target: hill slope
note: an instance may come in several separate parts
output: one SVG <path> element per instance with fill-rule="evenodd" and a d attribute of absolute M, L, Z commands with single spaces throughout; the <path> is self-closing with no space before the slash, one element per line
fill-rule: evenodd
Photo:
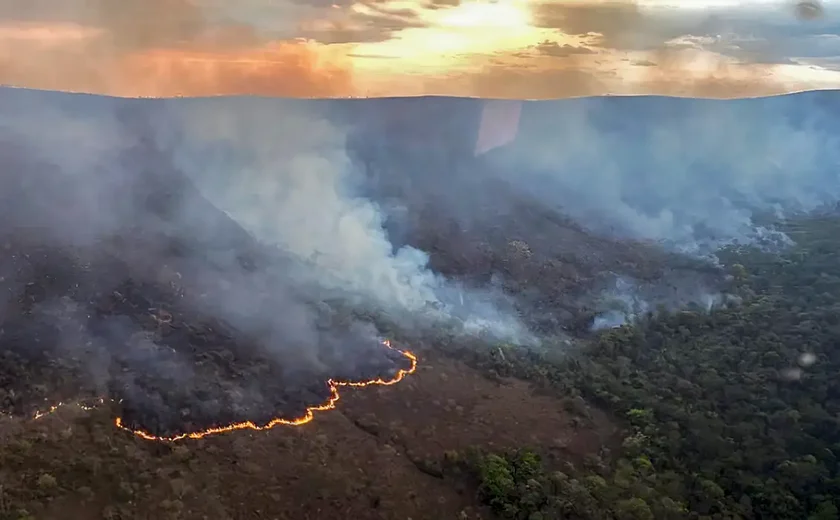
<path fill-rule="evenodd" d="M 784 375 L 778 342 L 758 341 L 748 361 L 710 347 L 726 339 L 783 325 L 810 305 L 807 297 L 796 310 L 783 305 L 790 279 L 815 281 L 809 255 L 833 251 L 831 243 L 791 252 L 782 271 L 765 269 L 771 253 L 736 252 L 715 267 L 697 256 L 729 240 L 808 239 L 814 226 L 769 228 L 751 218 L 762 213 L 793 214 L 836 204 L 835 128 L 821 110 L 835 102 L 830 92 L 731 103 L 636 97 L 525 103 L 521 111 L 512 142 L 477 156 L 474 148 L 486 105 L 481 100 L 431 99 L 348 101 L 301 101 L 256 99 L 126 100 L 7 89 L 0 91 L 0 236 L 3 245 L 0 311 L 0 403 L 9 414 L 0 430 L 0 515 L 10 518 L 161 518 L 442 518 L 497 514 L 520 519 L 535 514 L 589 518 L 676 518 L 739 514 L 745 518 L 798 518 L 829 509 L 832 470 L 797 491 L 791 482 L 767 484 L 789 503 L 772 505 L 750 479 L 765 477 L 765 469 L 809 455 L 794 434 L 759 461 L 720 461 L 731 437 L 745 450 L 764 437 L 745 424 L 790 407 L 803 396 L 781 390 L 749 410 L 729 407 L 727 398 L 756 390 L 723 365 L 749 362 L 749 377 Z M 175 445 L 148 443 L 112 427 L 115 414 L 153 433 L 171 434 L 234 421 L 294 417 L 329 397 L 328 379 L 391 378 L 408 360 L 380 344 L 384 321 L 398 348 L 409 347 L 420 357 L 419 371 L 395 386 L 342 392 L 339 407 L 303 427 L 224 435 Z M 414 319 L 427 310 L 412 303 L 427 298 L 457 321 L 509 313 L 501 293 L 512 301 L 513 314 L 543 341 L 540 349 L 518 349 L 484 337 L 464 337 L 445 322 Z M 680 306 L 725 289 L 736 293 L 745 306 L 647 316 L 641 325 L 592 335 L 594 318 L 610 309 L 603 296 Z M 61 399 L 114 398 L 92 413 L 69 407 L 34 422 L 20 418 Z M 682 394 L 706 396 L 700 412 L 676 413 Z M 533 446 L 545 465 L 508 449 Z M 828 339 L 818 334 L 813 349 L 829 356 Z M 721 431 L 720 436 L 683 434 L 696 427 Z M 619 415 L 611 420 L 580 395 Z M 578 336 L 578 340 L 579 353 L 557 336 Z M 698 477 L 685 468 L 711 460 Z M 831 300 L 831 272 L 824 269 L 825 292 Z M 724 413 L 735 434 L 712 418 Z M 745 314 L 767 326 L 744 326 Z M 729 468 L 753 472 L 734 479 Z M 715 493 L 711 504 L 697 489 Z"/>

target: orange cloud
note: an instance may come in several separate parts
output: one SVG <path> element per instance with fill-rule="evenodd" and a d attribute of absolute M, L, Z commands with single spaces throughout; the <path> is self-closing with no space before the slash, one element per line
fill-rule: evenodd
<path fill-rule="evenodd" d="M 351 63 L 340 53 L 318 48 L 317 44 L 295 41 L 260 43 L 247 32 L 211 35 L 203 42 L 199 39 L 176 46 L 151 48 L 139 44 L 144 37 L 146 43 L 154 43 L 163 33 L 127 36 L 120 46 L 113 45 L 113 36 L 100 28 L 58 23 L 52 25 L 38 24 L 0 26 L 0 83 L 31 88 L 147 97 L 199 96 L 252 94 L 270 96 L 342 96 L 353 90 Z"/>
<path fill-rule="evenodd" d="M 207 51 L 153 50 L 127 56 L 115 71 L 120 78 L 120 95 L 153 97 L 235 95 L 249 94 L 262 96 L 325 97 L 347 95 L 353 88 L 351 69 L 348 61 L 337 54 L 331 56 L 325 52 L 319 52 L 310 43 L 280 42 L 259 47 L 211 52 Z"/>
<path fill-rule="evenodd" d="M 268 96 L 323 97 L 436 94 L 520 98 L 546 98 L 606 94 L 665 94 L 710 97 L 747 96 L 840 85 L 840 72 L 775 57 L 767 40 L 777 34 L 777 17 L 764 26 L 741 13 L 729 19 L 730 11 L 652 10 L 628 0 L 501 0 L 491 1 L 427 0 L 298 0 L 222 2 L 218 0 L 3 0 L 0 4 L 0 83 L 34 88 L 90 92 L 126 96 L 198 96 L 252 94 Z M 813 0 L 801 0 L 798 14 L 817 32 L 821 31 Z M 764 40 L 748 44 L 714 35 L 756 34 L 756 27 Z M 782 63 L 800 73 L 781 78 L 777 72 Z"/>
<path fill-rule="evenodd" d="M 353 90 L 351 61 L 341 51 L 312 42 L 268 37 L 259 33 L 251 23 L 237 22 L 218 10 L 219 5 L 203 0 L 4 0 L 0 5 L 0 83 L 33 88 L 149 97 L 232 95 L 254 94 L 269 96 L 341 96 Z"/>
<path fill-rule="evenodd" d="M 90 59 L 84 59 L 84 49 L 94 49 L 102 33 L 98 29 L 59 23 L 53 25 L 28 23 L 21 25 L 7 25 L 0 27 L 0 84 L 50 89 L 62 89 L 83 91 L 91 87 L 103 87 L 102 80 L 98 78 L 99 72 L 95 67 L 91 67 Z"/>
<path fill-rule="evenodd" d="M 102 36 L 102 30 L 70 23 L 47 25 L 40 24 L 24 23 L 25 24 L 0 26 L 0 41 L 5 45 L 18 43 L 23 44 L 41 46 L 71 45 L 87 41 Z"/>

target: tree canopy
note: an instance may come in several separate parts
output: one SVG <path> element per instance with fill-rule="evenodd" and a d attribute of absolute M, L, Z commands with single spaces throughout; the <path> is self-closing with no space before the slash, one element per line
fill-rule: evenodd
<path fill-rule="evenodd" d="M 581 351 L 560 357 L 545 353 L 496 356 L 487 361 L 502 371 L 545 383 L 572 396 L 579 395 L 611 411 L 629 427 L 617 456 L 560 472 L 547 470 L 530 451 L 480 456 L 474 460 L 482 496 L 502 517 L 533 520 L 550 518 L 831 520 L 840 518 L 840 377 L 840 217 L 819 217 L 784 224 L 784 229 L 797 245 L 779 255 L 748 247 L 731 247 L 718 255 L 732 276 L 729 291 L 735 302 L 708 312 L 698 307 L 674 313 L 651 312 L 632 324 L 598 334 Z"/>

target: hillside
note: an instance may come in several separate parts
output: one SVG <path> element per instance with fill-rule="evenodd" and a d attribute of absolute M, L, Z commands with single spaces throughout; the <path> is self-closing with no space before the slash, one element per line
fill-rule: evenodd
<path fill-rule="evenodd" d="M 310 101 L 243 99 L 135 101 L 4 89 L 0 93 L 0 241 L 2 245 L 0 350 L 0 518 L 503 518 L 835 518 L 833 391 L 819 371 L 832 371 L 835 214 L 783 221 L 772 215 L 825 209 L 837 201 L 829 170 L 834 132 L 821 109 L 834 102 L 831 92 L 732 103 L 635 97 L 524 104 L 514 141 L 478 156 L 474 151 L 483 102 L 449 99 Z M 718 252 L 718 265 L 703 257 L 713 247 L 739 239 L 775 246 L 782 237 L 797 242 L 781 252 L 734 246 Z M 605 331 L 595 330 L 632 299 L 638 322 Z M 539 339 L 538 346 L 518 346 L 507 336 L 513 318 Z M 114 427 L 116 418 L 146 436 L 203 436 L 162 444 Z M 275 419 L 293 421 L 320 407 L 311 422 L 253 431 Z M 206 430 L 249 421 L 238 431 L 205 436 Z M 722 138 L 714 116 L 741 126 Z M 30 418 L 59 401 L 68 403 L 36 420 Z M 468 334 L 467 323 L 487 323 L 487 330 Z M 772 165 L 772 183 L 753 175 Z M 803 354 L 820 361 L 795 369 Z M 770 214 L 763 228 L 748 216 Z"/>

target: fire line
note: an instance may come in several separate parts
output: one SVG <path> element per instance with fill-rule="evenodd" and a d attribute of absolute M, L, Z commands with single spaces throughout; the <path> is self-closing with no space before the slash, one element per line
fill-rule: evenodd
<path fill-rule="evenodd" d="M 387 380 L 380 378 L 364 381 L 337 381 L 331 379 L 327 381 L 330 391 L 330 397 L 325 403 L 307 408 L 305 414 L 299 418 L 291 419 L 276 418 L 263 425 L 259 425 L 251 421 L 238 422 L 224 426 L 214 427 L 200 431 L 184 433 L 172 436 L 157 436 L 143 430 L 134 430 L 124 425 L 121 417 L 115 418 L 114 423 L 117 428 L 130 433 L 145 440 L 163 442 L 174 442 L 186 439 L 199 439 L 213 435 L 245 429 L 260 431 L 269 430 L 277 426 L 300 426 L 311 422 L 317 412 L 335 409 L 340 398 L 339 387 L 364 387 L 378 385 L 390 386 L 400 382 L 407 376 L 415 372 L 417 368 L 418 358 L 413 353 L 393 347 L 389 340 L 384 340 L 383 345 L 407 358 L 411 364 L 408 369 L 399 369 L 393 378 Z M 48 411 L 35 413 L 32 419 L 40 419 L 58 410 L 65 403 L 59 403 L 50 407 Z M 94 409 L 94 406 L 78 405 L 86 410 Z M 99 403 L 104 403 L 104 399 L 100 399 Z"/>

